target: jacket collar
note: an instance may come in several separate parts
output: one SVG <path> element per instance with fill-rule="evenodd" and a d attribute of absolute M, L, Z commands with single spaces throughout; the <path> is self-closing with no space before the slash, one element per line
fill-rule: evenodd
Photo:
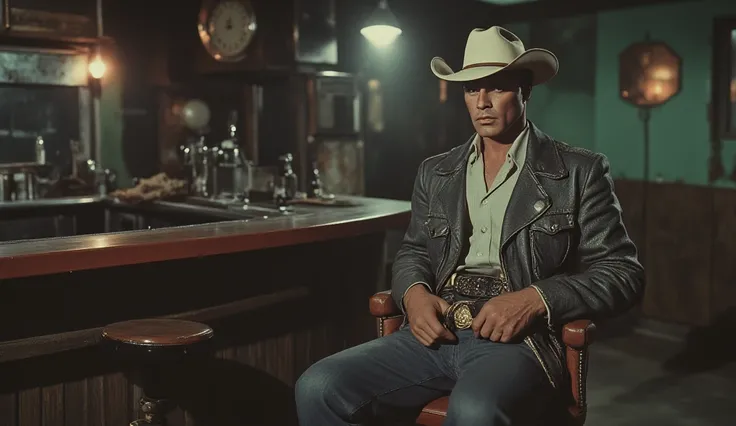
<path fill-rule="evenodd" d="M 568 172 L 562 159 L 558 149 L 552 138 L 544 133 L 535 125 L 530 120 L 528 124 L 530 132 L 527 148 L 527 154 L 525 162 L 531 169 L 534 174 L 554 179 L 561 179 L 567 177 Z M 464 170 L 470 154 L 476 135 L 475 133 L 464 144 L 454 148 L 433 168 L 438 175 L 448 175 Z"/>

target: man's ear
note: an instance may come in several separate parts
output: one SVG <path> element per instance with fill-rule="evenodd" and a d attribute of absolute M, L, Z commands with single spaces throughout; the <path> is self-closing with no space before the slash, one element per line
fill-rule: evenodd
<path fill-rule="evenodd" d="M 521 88 L 522 99 L 524 102 L 528 102 L 531 97 L 532 87 L 530 86 L 525 86 Z"/>

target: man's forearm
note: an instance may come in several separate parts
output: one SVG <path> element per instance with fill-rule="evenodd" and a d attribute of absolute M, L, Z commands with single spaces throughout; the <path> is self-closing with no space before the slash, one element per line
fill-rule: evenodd
<path fill-rule="evenodd" d="M 551 311 L 545 296 L 541 289 L 535 285 L 530 286 L 536 291 L 540 301 L 541 301 L 542 305 L 539 310 L 539 315 L 545 317 L 548 327 L 552 327 L 553 325 L 552 320 Z"/>
<path fill-rule="evenodd" d="M 626 263 L 612 262 L 602 262 L 589 268 L 586 272 L 579 274 L 555 276 L 533 284 L 539 291 L 549 310 L 548 316 L 550 324 L 560 324 L 579 319 L 595 319 L 612 317 L 624 312 L 634 305 L 639 300 L 644 283 L 644 271 L 636 261 Z"/>
<path fill-rule="evenodd" d="M 417 285 L 424 285 L 430 291 L 432 291 L 432 276 L 428 264 L 428 259 L 424 259 L 421 255 L 410 253 L 411 249 L 402 246 L 393 267 L 392 296 L 396 304 L 405 313 L 403 298 L 410 289 Z"/>

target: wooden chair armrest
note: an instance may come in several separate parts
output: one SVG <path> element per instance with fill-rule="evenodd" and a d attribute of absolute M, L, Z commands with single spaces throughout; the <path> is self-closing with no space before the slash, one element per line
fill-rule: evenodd
<path fill-rule="evenodd" d="M 370 313 L 375 317 L 385 317 L 401 315 L 402 311 L 396 305 L 391 295 L 390 289 L 385 291 L 382 291 L 375 294 L 370 298 L 369 305 Z"/>
<path fill-rule="evenodd" d="M 576 320 L 564 325 L 562 336 L 562 340 L 566 346 L 573 348 L 577 350 L 581 350 L 585 348 L 593 342 L 596 328 L 594 323 L 589 320 Z"/>
<path fill-rule="evenodd" d="M 586 385 L 587 381 L 588 363 L 588 347 L 593 341 L 595 329 L 595 324 L 589 320 L 577 320 L 564 325 L 562 333 L 562 338 L 563 342 L 566 346 L 566 359 L 567 367 L 572 386 L 572 394 L 576 404 L 568 408 L 573 417 L 575 425 L 583 425 L 586 419 L 587 405 Z"/>

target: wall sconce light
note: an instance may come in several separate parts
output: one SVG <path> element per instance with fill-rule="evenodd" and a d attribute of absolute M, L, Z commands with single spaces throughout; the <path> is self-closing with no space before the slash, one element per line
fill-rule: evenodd
<path fill-rule="evenodd" d="M 681 73 L 682 59 L 664 42 L 651 41 L 648 33 L 644 41 L 635 43 L 627 47 L 619 56 L 619 95 L 625 101 L 639 108 L 639 117 L 643 125 L 643 168 L 642 172 L 644 183 L 642 193 L 642 217 L 646 224 L 647 217 L 647 201 L 650 173 L 650 132 L 649 127 L 652 109 L 665 103 L 681 91 Z"/>
<path fill-rule="evenodd" d="M 682 60 L 665 42 L 651 41 L 648 33 L 644 41 L 635 43 L 627 47 L 619 56 L 619 95 L 625 101 L 639 108 L 639 116 L 643 123 L 644 131 L 644 164 L 643 177 L 646 182 L 649 178 L 649 122 L 651 115 L 651 109 L 667 102 L 681 90 L 681 72 Z"/>
<path fill-rule="evenodd" d="M 366 21 L 363 27 L 360 31 L 363 36 L 373 45 L 377 47 L 385 47 L 391 45 L 402 33 L 397 20 L 393 13 L 388 8 L 387 0 L 380 0 L 377 8 Z"/>
<path fill-rule="evenodd" d="M 91 77 L 99 81 L 105 74 L 107 67 L 102 57 L 101 52 L 99 45 L 95 47 L 91 56 L 91 61 L 89 62 L 88 69 Z"/>
<path fill-rule="evenodd" d="M 652 108 L 666 103 L 681 90 L 681 59 L 667 44 L 660 42 L 645 41 L 630 45 L 619 56 L 619 94 L 623 100 L 641 108 Z"/>

